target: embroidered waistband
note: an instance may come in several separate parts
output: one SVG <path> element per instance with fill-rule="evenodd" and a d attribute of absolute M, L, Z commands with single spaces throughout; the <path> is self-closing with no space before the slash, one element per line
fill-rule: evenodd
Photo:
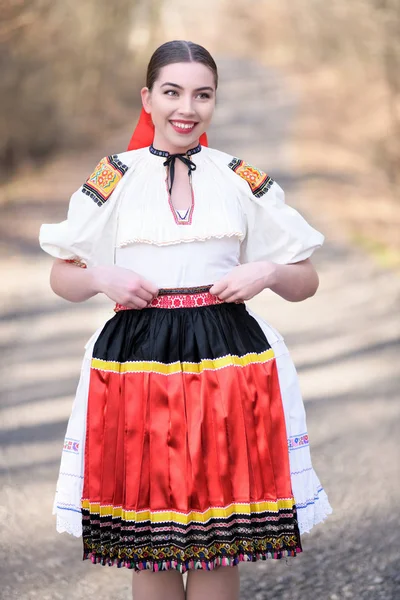
<path fill-rule="evenodd" d="M 209 289 L 213 286 L 209 285 L 208 286 L 185 288 L 170 288 L 160 289 L 157 297 L 153 299 L 147 308 L 164 308 L 168 309 L 181 308 L 193 308 L 214 305 L 223 303 L 224 301 L 219 299 L 217 296 L 210 294 Z M 123 310 L 130 310 L 129 308 L 117 303 L 114 309 L 115 313 Z"/>

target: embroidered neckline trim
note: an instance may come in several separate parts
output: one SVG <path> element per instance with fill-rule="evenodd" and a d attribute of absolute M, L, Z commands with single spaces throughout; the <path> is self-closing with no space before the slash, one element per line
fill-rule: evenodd
<path fill-rule="evenodd" d="M 186 208 L 188 209 L 180 209 L 174 208 L 174 209 L 178 216 L 181 221 L 183 221 L 187 220 L 191 207 Z M 183 215 L 182 217 L 182 213 L 184 213 Z"/>
<path fill-rule="evenodd" d="M 160 150 L 156 149 L 152 144 L 149 146 L 149 150 L 151 154 L 162 157 L 169 157 L 170 153 L 167 151 Z M 197 146 L 191 149 L 190 149 L 186 152 L 181 154 L 189 156 L 198 153 L 202 150 L 202 148 L 201 144 L 198 144 Z"/>

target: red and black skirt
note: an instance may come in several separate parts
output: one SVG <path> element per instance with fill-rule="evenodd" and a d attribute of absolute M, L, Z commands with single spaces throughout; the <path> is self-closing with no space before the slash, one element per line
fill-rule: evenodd
<path fill-rule="evenodd" d="M 248 314 L 244 304 L 220 303 L 206 291 L 186 296 L 180 292 L 156 298 L 152 307 L 142 310 L 121 310 L 107 322 L 94 346 L 89 391 L 86 432 L 84 483 L 82 505 L 84 556 L 96 563 L 154 570 L 176 569 L 182 572 L 197 568 L 209 570 L 221 565 L 235 565 L 240 562 L 294 556 L 302 550 L 291 484 L 286 429 L 274 353 L 255 319 Z"/>

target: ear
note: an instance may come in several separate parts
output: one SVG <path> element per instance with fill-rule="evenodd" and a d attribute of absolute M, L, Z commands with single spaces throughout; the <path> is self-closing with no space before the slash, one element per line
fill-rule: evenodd
<path fill-rule="evenodd" d="M 146 87 L 141 88 L 141 96 L 143 108 L 147 114 L 151 114 L 151 94 L 150 90 Z"/>

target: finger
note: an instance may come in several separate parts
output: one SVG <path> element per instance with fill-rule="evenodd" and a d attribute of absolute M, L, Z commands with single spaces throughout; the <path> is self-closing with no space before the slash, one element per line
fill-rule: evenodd
<path fill-rule="evenodd" d="M 236 294 L 236 292 L 229 288 L 226 288 L 225 290 L 217 294 L 217 297 L 221 300 L 226 301 L 235 294 Z"/>
<path fill-rule="evenodd" d="M 132 308 L 137 309 L 142 309 L 147 307 L 148 306 L 148 302 L 136 296 L 135 298 L 131 300 Z"/>
<path fill-rule="evenodd" d="M 214 284 L 210 289 L 209 292 L 213 295 L 220 297 L 220 294 L 228 287 L 228 283 L 226 282 L 222 279 Z"/>
<path fill-rule="evenodd" d="M 150 293 L 152 297 L 151 299 L 152 299 L 158 295 L 158 293 L 159 289 L 152 283 L 146 280 L 143 280 L 142 285 L 142 289 L 143 289 L 149 293 Z"/>
<path fill-rule="evenodd" d="M 136 291 L 135 296 L 144 300 L 147 304 L 152 301 L 154 297 L 150 292 L 143 288 L 140 288 L 140 289 Z"/>
<path fill-rule="evenodd" d="M 247 299 L 243 293 L 242 291 L 236 292 L 232 292 L 231 290 L 231 293 L 226 296 L 225 302 L 231 302 L 229 303 L 239 302 L 239 303 L 243 302 Z"/>

